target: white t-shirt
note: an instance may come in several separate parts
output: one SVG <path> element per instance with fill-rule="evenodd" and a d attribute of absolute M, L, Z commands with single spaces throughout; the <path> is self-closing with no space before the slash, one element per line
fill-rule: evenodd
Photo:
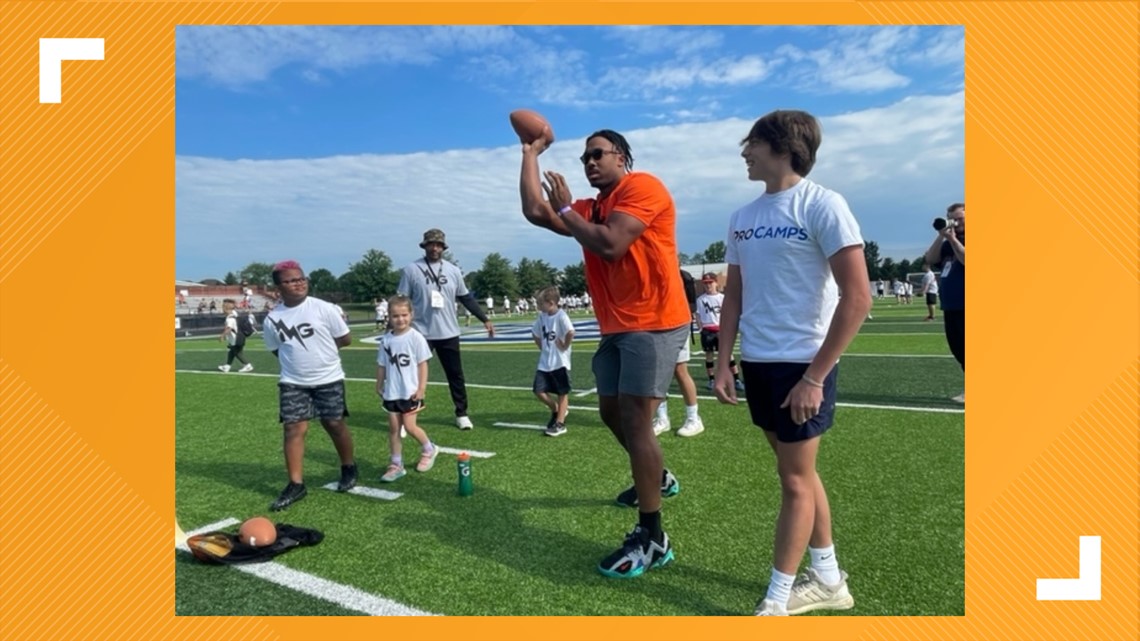
<path fill-rule="evenodd" d="M 740 326 L 742 361 L 811 363 L 824 340 L 838 301 L 838 289 L 831 272 L 828 259 L 844 247 L 863 245 L 859 226 L 842 196 L 803 177 L 794 187 L 774 194 L 764 194 L 732 214 L 726 244 L 726 262 L 739 267 L 741 273 L 742 303 Z"/>
<path fill-rule="evenodd" d="M 551 315 L 541 311 L 532 327 L 533 336 L 540 338 L 541 348 L 537 369 L 546 372 L 554 371 L 561 368 L 571 369 L 571 359 L 572 345 L 567 347 L 565 351 L 559 350 L 555 344 L 555 339 L 564 341 L 567 335 L 575 330 L 566 312 L 560 308 L 555 314 Z"/>
<path fill-rule="evenodd" d="M 278 352 L 281 382 L 304 386 L 317 386 L 332 383 L 345 378 L 335 338 L 349 334 L 349 329 L 333 304 L 310 296 L 297 306 L 288 308 L 281 301 L 267 314 L 263 323 L 264 340 L 268 350 Z"/>
<path fill-rule="evenodd" d="M 927 294 L 938 294 L 939 290 L 937 280 L 933 271 L 928 271 L 923 274 L 922 284 Z"/>
<path fill-rule="evenodd" d="M 703 294 L 697 297 L 696 302 L 697 314 L 702 328 L 707 328 L 711 330 L 719 330 L 721 309 L 724 297 L 723 293 L 719 292 L 715 294 Z"/>
<path fill-rule="evenodd" d="M 454 338 L 460 335 L 455 302 L 457 298 L 468 294 L 461 269 L 444 259 L 429 265 L 423 257 L 404 268 L 396 291 L 411 298 L 413 308 L 413 328 L 431 340 Z"/>
<path fill-rule="evenodd" d="M 413 328 L 399 335 L 389 332 L 382 337 L 379 345 L 377 363 L 385 369 L 385 379 L 382 392 L 383 399 L 391 401 L 411 399 L 419 389 L 418 364 L 428 360 L 432 357 L 428 343 L 422 334 Z"/>

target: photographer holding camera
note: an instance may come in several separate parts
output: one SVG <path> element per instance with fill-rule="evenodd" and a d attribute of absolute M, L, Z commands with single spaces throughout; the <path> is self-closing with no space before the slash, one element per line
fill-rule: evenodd
<path fill-rule="evenodd" d="M 940 301 L 943 313 L 945 333 L 950 350 L 964 371 L 965 349 L 965 216 L 964 203 L 955 203 L 947 207 L 947 219 L 935 218 L 933 225 L 939 235 L 925 254 L 925 260 L 931 265 L 941 265 Z M 964 405 L 965 397 L 964 393 L 951 399 Z"/>

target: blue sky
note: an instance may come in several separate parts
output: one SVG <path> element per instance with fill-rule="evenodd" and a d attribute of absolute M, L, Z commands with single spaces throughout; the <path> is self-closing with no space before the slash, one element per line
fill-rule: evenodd
<path fill-rule="evenodd" d="M 757 117 L 778 108 L 806 109 L 820 118 L 825 133 L 812 179 L 845 195 L 867 239 L 877 241 L 885 255 L 914 259 L 934 238 L 928 221 L 964 195 L 964 28 L 955 27 L 380 27 L 179 27 L 177 31 L 177 201 L 176 276 L 189 279 L 218 278 L 253 261 L 300 260 L 308 271 L 323 266 L 338 275 L 371 248 L 384 250 L 399 266 L 421 255 L 418 242 L 429 226 L 444 229 L 452 252 L 465 270 L 477 269 L 488 253 L 543 259 L 559 267 L 582 259 L 577 243 L 526 224 L 518 204 L 519 148 L 506 116 L 515 108 L 533 108 L 550 119 L 558 141 L 541 157 L 543 167 L 565 174 L 576 197 L 592 194 L 577 160 L 587 134 L 603 127 L 623 132 L 631 142 L 636 168 L 659 175 L 675 195 L 680 251 L 694 253 L 723 238 L 730 213 L 760 194 L 762 184 L 748 182 L 737 144 Z"/>

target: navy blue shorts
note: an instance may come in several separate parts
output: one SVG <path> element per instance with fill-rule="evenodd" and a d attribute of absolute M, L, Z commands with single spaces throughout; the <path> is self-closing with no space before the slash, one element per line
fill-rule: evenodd
<path fill-rule="evenodd" d="M 779 408 L 790 391 L 801 379 L 809 365 L 805 363 L 762 363 L 741 361 L 740 370 L 747 393 L 747 401 L 753 423 L 765 431 L 775 432 L 778 441 L 790 443 L 807 440 L 821 435 L 832 427 L 836 405 L 836 388 L 838 363 L 824 380 L 823 398 L 819 413 L 802 425 L 797 425 L 792 421 L 790 408 Z"/>

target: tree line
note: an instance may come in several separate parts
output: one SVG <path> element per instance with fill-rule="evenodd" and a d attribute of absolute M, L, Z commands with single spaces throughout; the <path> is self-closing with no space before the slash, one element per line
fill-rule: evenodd
<path fill-rule="evenodd" d="M 465 281 L 468 287 L 480 299 L 491 296 L 498 300 L 504 297 L 530 296 L 543 287 L 556 283 L 564 295 L 582 295 L 586 290 L 584 263 L 580 261 L 559 269 L 540 259 L 521 258 L 516 265 L 497 252 L 485 257 L 479 269 L 465 272 Z M 308 272 L 311 294 L 335 302 L 366 302 L 394 294 L 399 281 L 400 271 L 385 252 L 370 248 L 359 260 L 350 264 L 347 271 L 339 275 L 326 268 L 317 268 Z M 878 244 L 869 240 L 863 248 L 871 280 L 902 278 L 908 273 L 922 271 L 922 259 L 895 261 L 890 258 L 880 258 Z M 228 272 L 223 279 L 226 285 L 248 284 L 255 286 L 271 286 L 271 263 L 253 262 L 237 272 Z M 725 263 L 725 243 L 717 240 L 703 251 L 692 254 L 679 253 L 678 257 L 682 265 Z M 444 259 L 459 265 L 454 256 L 448 251 L 443 254 Z"/>

